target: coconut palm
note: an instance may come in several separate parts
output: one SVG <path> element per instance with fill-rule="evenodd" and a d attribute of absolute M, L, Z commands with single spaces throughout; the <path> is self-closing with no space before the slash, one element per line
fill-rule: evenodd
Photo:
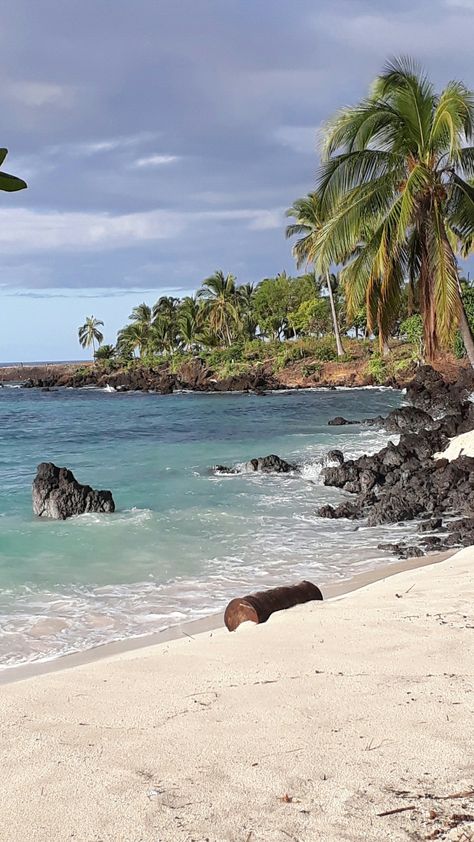
<path fill-rule="evenodd" d="M 162 296 L 155 304 L 153 307 L 153 318 L 155 319 L 160 316 L 163 316 L 172 321 L 176 319 L 177 310 L 179 303 L 179 299 L 171 296 Z"/>
<path fill-rule="evenodd" d="M 144 325 L 151 329 L 153 319 L 153 315 L 152 308 L 144 302 L 133 308 L 132 312 L 129 317 L 130 321 Z"/>
<path fill-rule="evenodd" d="M 300 236 L 292 249 L 296 262 L 297 268 L 314 262 L 317 254 L 315 246 L 323 224 L 321 206 L 317 194 L 313 192 L 301 199 L 296 200 L 286 213 L 286 217 L 293 217 L 296 221 L 286 227 L 286 237 Z M 334 332 L 338 357 L 344 356 L 344 350 L 341 339 L 333 293 L 333 288 L 329 271 L 325 275 L 330 304 Z"/>
<path fill-rule="evenodd" d="M 468 181 L 474 174 L 474 147 L 469 144 L 473 141 L 474 115 L 474 95 L 460 82 L 450 82 L 439 95 L 425 76 L 408 60 L 396 60 L 388 65 L 375 82 L 370 95 L 357 106 L 343 109 L 326 127 L 323 160 L 317 186 L 324 222 L 315 243 L 319 270 L 349 260 L 341 275 L 345 282 L 349 308 L 353 313 L 366 303 L 369 329 L 378 326 L 381 345 L 385 342 L 395 318 L 405 280 L 411 276 L 416 282 L 420 310 L 423 318 L 426 355 L 431 360 L 439 346 L 448 344 L 458 323 L 471 363 L 474 367 L 474 342 L 462 304 L 456 251 L 459 240 L 468 241 L 474 232 L 474 190 Z"/>
<path fill-rule="evenodd" d="M 147 353 L 150 343 L 150 327 L 143 321 L 136 321 L 121 329 L 117 335 L 117 351 L 121 356 L 130 357 L 134 356 L 137 350 L 140 358 Z"/>
<path fill-rule="evenodd" d="M 96 342 L 99 346 L 103 340 L 103 335 L 99 328 L 104 325 L 104 322 L 97 319 L 94 316 L 86 317 L 85 323 L 78 329 L 78 336 L 81 347 L 85 349 L 92 346 L 93 350 L 93 357 L 95 357 L 96 349 Z"/>
<path fill-rule="evenodd" d="M 255 288 L 254 284 L 250 283 L 240 285 L 237 289 L 237 305 L 242 332 L 246 339 L 254 339 L 256 332 L 258 326 L 254 308 Z"/>
<path fill-rule="evenodd" d="M 15 192 L 27 188 L 27 183 L 22 179 L 4 172 L 0 170 L 0 190 L 7 192 Z M 7 148 L 0 148 L 0 167 L 3 163 L 8 153 Z"/>
<path fill-rule="evenodd" d="M 217 270 L 214 274 L 205 280 L 197 294 L 199 298 L 204 300 L 206 316 L 210 330 L 214 332 L 222 344 L 230 346 L 233 340 L 235 330 L 239 323 L 238 298 L 236 284 L 236 278 L 229 273 L 226 277 L 221 270 Z"/>
<path fill-rule="evenodd" d="M 154 320 L 150 335 L 150 347 L 160 353 L 166 353 L 171 354 L 176 350 L 179 345 L 179 339 L 177 333 L 177 328 L 176 323 L 172 321 L 164 315 L 158 315 Z"/>
<path fill-rule="evenodd" d="M 100 346 L 97 350 L 95 354 L 95 359 L 98 361 L 109 361 L 113 359 L 116 355 L 116 349 L 114 345 L 110 344 L 105 344 Z"/>
<path fill-rule="evenodd" d="M 194 296 L 187 296 L 181 301 L 177 317 L 177 327 L 179 335 L 186 349 L 191 350 L 195 349 L 202 338 L 202 330 L 204 326 L 203 311 L 203 305 L 198 302 Z"/>

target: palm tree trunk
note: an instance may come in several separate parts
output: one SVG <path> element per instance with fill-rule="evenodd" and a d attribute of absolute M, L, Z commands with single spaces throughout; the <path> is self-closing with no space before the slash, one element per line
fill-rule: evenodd
<path fill-rule="evenodd" d="M 383 357 L 386 357 L 390 355 L 390 348 L 387 339 L 383 339 L 382 346 L 382 353 Z"/>
<path fill-rule="evenodd" d="M 337 318 L 332 289 L 330 278 L 330 274 L 328 272 L 326 278 L 327 283 L 330 303 L 333 324 L 333 328 L 336 341 L 337 353 L 338 357 L 342 357 L 345 352 L 342 344 Z"/>

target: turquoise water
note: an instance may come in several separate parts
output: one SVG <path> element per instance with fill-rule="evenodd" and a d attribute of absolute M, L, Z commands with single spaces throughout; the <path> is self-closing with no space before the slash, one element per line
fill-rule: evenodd
<path fill-rule="evenodd" d="M 386 535 L 382 529 L 369 530 L 348 522 L 330 522 L 315 517 L 317 506 L 341 499 L 341 493 L 320 484 L 319 473 L 326 451 L 337 445 L 349 456 L 376 450 L 386 442 L 386 434 L 362 427 L 328 428 L 326 420 L 335 415 L 363 417 L 385 412 L 401 403 L 401 394 L 390 390 L 314 390 L 260 396 L 191 394 L 112 394 L 92 389 L 50 391 L 3 388 L 0 397 L 0 665 L 51 657 L 129 636 L 139 635 L 221 609 L 230 597 L 252 589 L 290 582 L 305 576 L 323 584 L 375 565 L 385 556 L 376 546 Z M 34 519 L 31 510 L 31 483 L 40 460 L 70 467 L 80 481 L 113 491 L 117 509 L 114 515 L 86 515 L 63 522 Z M 232 464 L 272 452 L 302 464 L 302 475 L 215 477 L 209 467 L 217 463 Z"/>

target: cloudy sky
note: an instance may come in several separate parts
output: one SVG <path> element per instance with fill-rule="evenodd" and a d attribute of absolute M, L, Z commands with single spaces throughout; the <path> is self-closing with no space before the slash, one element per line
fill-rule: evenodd
<path fill-rule="evenodd" d="M 336 109 L 361 97 L 387 57 L 407 53 L 423 63 L 438 86 L 455 77 L 473 86 L 472 43 L 474 0 L 275 0 L 7 0 L 3 4 L 0 36 L 2 143 L 11 150 L 4 168 L 27 179 L 29 190 L 16 194 L 0 194 L 0 361 L 80 358 L 76 328 L 88 314 L 104 319 L 106 339 L 112 341 L 134 305 L 144 299 L 152 303 L 162 292 L 179 295 L 191 290 L 217 268 L 236 274 L 240 282 L 253 281 L 294 266 L 284 234 L 284 209 L 314 186 L 317 127 Z"/>

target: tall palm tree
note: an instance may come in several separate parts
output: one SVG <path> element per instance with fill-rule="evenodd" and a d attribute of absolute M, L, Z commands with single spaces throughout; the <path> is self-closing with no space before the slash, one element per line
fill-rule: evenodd
<path fill-rule="evenodd" d="M 236 278 L 229 273 L 226 277 L 221 270 L 217 270 L 214 274 L 205 280 L 197 294 L 199 298 L 204 300 L 209 327 L 224 345 L 231 346 L 235 330 L 239 323 L 238 301 L 237 297 Z"/>
<path fill-rule="evenodd" d="M 248 339 L 254 339 L 257 328 L 257 321 L 254 307 L 255 287 L 253 283 L 246 283 L 237 287 L 237 306 L 241 325 L 244 336 Z"/>
<path fill-rule="evenodd" d="M 438 348 L 449 343 L 458 323 L 471 364 L 474 368 L 474 341 L 462 303 L 456 252 L 459 240 L 468 241 L 474 233 L 474 190 L 469 181 L 474 174 L 474 96 L 461 82 L 450 82 L 440 94 L 410 60 L 392 61 L 375 81 L 370 95 L 358 105 L 341 110 L 326 128 L 323 158 L 317 188 L 325 221 L 315 243 L 318 267 L 322 269 L 349 259 L 341 274 L 345 282 L 349 307 L 353 313 L 366 302 L 369 329 L 377 323 L 381 345 L 385 342 L 396 315 L 405 279 L 410 276 L 416 281 L 419 304 L 423 319 L 426 357 L 432 359 Z"/>
<path fill-rule="evenodd" d="M 318 236 L 323 225 L 323 219 L 320 202 L 316 193 L 312 192 L 303 198 L 296 200 L 286 213 L 286 217 L 293 217 L 297 222 L 288 225 L 286 229 L 286 237 L 290 238 L 296 235 L 300 235 L 292 250 L 296 261 L 297 268 L 315 261 L 317 252 L 315 248 Z M 331 277 L 328 269 L 326 273 L 326 281 L 330 304 L 334 332 L 338 356 L 342 357 L 344 353 L 334 300 Z"/>
<path fill-rule="evenodd" d="M 99 346 L 103 340 L 103 335 L 99 328 L 104 325 L 103 321 L 98 320 L 94 316 L 86 317 L 85 323 L 78 329 L 78 336 L 81 347 L 85 349 L 92 346 L 93 350 L 93 356 L 95 359 L 96 347 L 96 342 Z"/>
<path fill-rule="evenodd" d="M 203 311 L 203 305 L 199 303 L 195 297 L 191 296 L 187 296 L 181 301 L 178 312 L 177 321 L 177 327 L 179 335 L 185 346 L 188 350 L 192 350 L 196 348 L 202 338 L 202 330 L 204 326 Z"/>

